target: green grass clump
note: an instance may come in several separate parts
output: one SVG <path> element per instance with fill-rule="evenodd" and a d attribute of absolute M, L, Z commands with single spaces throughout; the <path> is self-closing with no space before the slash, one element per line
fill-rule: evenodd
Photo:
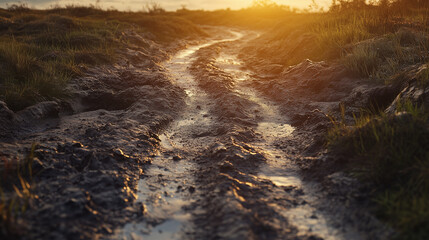
<path fill-rule="evenodd" d="M 38 61 L 37 52 L 41 47 L 18 42 L 14 40 L 8 41 L 3 38 L 0 42 L 0 70 L 2 77 L 1 82 L 3 86 L 0 92 L 3 96 L 3 98 L 12 110 L 19 110 L 34 103 L 55 97 L 59 98 L 65 95 L 64 90 L 64 86 L 72 75 L 72 72 L 60 71 L 61 67 L 67 67 L 74 68 L 62 59 L 48 62 Z"/>
<path fill-rule="evenodd" d="M 377 212 L 378 216 L 390 224 L 400 232 L 399 239 L 429 239 L 429 231 L 428 227 L 429 221 L 429 151 L 427 147 L 429 143 L 428 115 L 422 107 L 417 107 L 409 102 L 398 105 L 398 114 L 391 116 L 383 114 L 375 115 L 364 115 L 356 120 L 355 126 L 349 128 L 343 124 L 338 124 L 329 132 L 328 145 L 333 149 L 339 149 L 354 159 L 350 164 L 351 172 L 364 181 L 371 183 L 375 190 L 374 200 L 378 207 Z"/>
<path fill-rule="evenodd" d="M 373 50 L 370 46 L 366 45 L 361 45 L 353 49 L 352 53 L 344 57 L 344 64 L 347 68 L 355 73 L 365 77 L 369 77 L 371 75 L 376 71 L 378 67 L 379 61 L 377 54 L 377 52 Z"/>

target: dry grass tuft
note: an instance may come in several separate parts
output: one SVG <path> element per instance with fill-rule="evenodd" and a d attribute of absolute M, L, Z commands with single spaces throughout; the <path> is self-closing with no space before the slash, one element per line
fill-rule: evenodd
<path fill-rule="evenodd" d="M 27 156 L 22 160 L 10 160 L 3 158 L 1 166 L 0 195 L 0 236 L 8 239 L 17 238 L 22 235 L 25 227 L 21 218 L 30 205 L 32 200 L 38 197 L 33 192 L 33 168 L 34 152 L 36 148 L 36 144 L 33 144 Z"/>

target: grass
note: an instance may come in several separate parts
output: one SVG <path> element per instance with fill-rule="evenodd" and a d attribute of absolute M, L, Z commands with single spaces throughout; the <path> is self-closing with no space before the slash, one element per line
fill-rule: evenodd
<path fill-rule="evenodd" d="M 65 95 L 63 87 L 75 72 L 71 71 L 70 72 L 58 70 L 62 67 L 66 70 L 67 68 L 74 69 L 72 63 L 67 63 L 65 59 L 60 59 L 48 61 L 38 61 L 37 52 L 41 47 L 18 42 L 15 40 L 10 41 L 0 40 L 0 57 L 2 64 L 1 72 L 3 77 L 2 82 L 2 94 L 5 101 L 12 110 L 19 110 L 40 101 L 55 97 L 61 97 Z"/>
<path fill-rule="evenodd" d="M 377 207 L 376 213 L 379 218 L 388 223 L 399 232 L 397 239 L 429 239 L 429 233 L 429 171 L 429 148 L 428 112 L 423 105 L 417 105 L 407 100 L 397 105 L 397 114 L 393 116 L 382 112 L 366 111 L 356 118 L 354 126 L 347 126 L 344 121 L 334 122 L 334 127 L 328 132 L 327 139 L 328 146 L 333 150 L 342 152 L 351 158 L 348 169 L 360 179 L 373 187 L 374 194 L 372 199 Z M 413 10 L 413 19 L 410 25 L 410 13 L 401 12 L 401 19 L 397 22 L 374 17 L 370 21 L 364 22 L 354 20 L 348 23 L 353 26 L 355 33 L 343 33 L 352 37 L 339 37 L 340 41 L 336 39 L 335 34 L 324 33 L 328 36 L 318 40 L 336 47 L 340 51 L 339 58 L 346 68 L 358 76 L 388 84 L 394 79 L 399 82 L 404 78 L 398 77 L 405 67 L 417 64 L 422 65 L 429 60 L 429 32 L 423 18 L 425 10 Z M 428 77 L 427 68 L 423 68 L 416 76 L 419 86 L 425 88 Z M 400 27 L 406 23 L 410 26 L 406 28 Z M 349 28 L 340 24 L 339 26 Z"/>
<path fill-rule="evenodd" d="M 429 29 L 426 18 L 424 17 L 427 13 L 427 9 L 414 9 L 408 13 L 400 12 L 392 12 L 390 17 L 384 16 L 385 13 L 376 8 L 371 8 L 361 11 L 346 11 L 342 13 L 329 14 L 319 21 L 315 26 L 310 29 L 318 35 L 317 42 L 320 47 L 325 49 L 325 56 L 328 57 L 340 58 L 346 68 L 360 76 L 365 77 L 371 77 L 378 80 L 385 79 L 399 71 L 401 67 L 427 61 L 428 57 L 429 41 Z"/>
<path fill-rule="evenodd" d="M 357 47 L 353 48 L 352 53 L 351 53 L 343 58 L 344 64 L 348 69 L 357 74 L 362 76 L 367 77 L 371 76 L 377 69 L 380 62 L 376 51 L 374 51 L 372 47 L 366 44 L 364 44 Z"/>
<path fill-rule="evenodd" d="M 407 100 L 404 104 L 399 104 L 396 115 L 392 116 L 382 113 L 374 115 L 364 114 L 356 120 L 355 125 L 351 127 L 347 126 L 342 122 L 336 123 L 334 128 L 328 133 L 328 146 L 332 149 L 336 149 L 348 155 L 352 160 L 349 167 L 350 171 L 363 181 L 371 184 L 375 192 L 373 199 L 377 206 L 377 215 L 400 232 L 398 239 L 429 239 L 429 231 L 427 227 L 429 222 L 429 151 L 427 147 L 429 143 L 428 115 L 424 108 L 416 106 Z"/>
<path fill-rule="evenodd" d="M 6 30 L 0 32 L 0 83 L 2 87 L 0 91 L 0 96 L 8 105 L 11 109 L 16 111 L 41 101 L 66 97 L 65 86 L 71 78 L 80 75 L 79 65 L 92 65 L 109 61 L 114 52 L 116 31 L 115 27 L 110 24 L 86 20 L 80 20 L 62 16 L 24 13 L 14 13 L 10 18 L 11 23 Z"/>
<path fill-rule="evenodd" d="M 428 39 L 429 27 L 427 23 L 427 9 L 415 9 L 407 11 L 401 10 L 391 11 L 389 18 L 385 16 L 383 11 L 375 7 L 368 7 L 358 11 L 353 9 L 345 11 L 321 13 L 311 13 L 301 14 L 290 12 L 277 19 L 280 23 L 265 33 L 258 39 L 250 43 L 249 47 L 243 51 L 247 57 L 251 55 L 270 63 L 282 65 L 286 67 L 297 64 L 306 59 L 317 61 L 335 61 L 346 62 L 346 67 L 360 76 L 367 77 L 372 75 L 379 79 L 399 70 L 402 65 L 414 63 L 428 59 Z M 370 39 L 384 37 L 383 41 L 379 41 L 372 44 Z M 415 59 L 404 59 L 411 56 Z M 381 62 L 384 66 L 379 66 Z"/>
<path fill-rule="evenodd" d="M 34 152 L 36 148 L 36 144 L 33 144 L 30 149 L 29 153 L 27 155 L 22 161 L 14 160 L 2 159 L 2 162 L 0 186 L 0 237 L 8 239 L 17 237 L 22 234 L 25 229 L 25 227 L 21 220 L 22 216 L 28 208 L 31 201 L 38 197 L 32 192 L 33 186 L 33 172 L 32 168 L 34 157 Z"/>
<path fill-rule="evenodd" d="M 369 77 L 376 80 L 382 80 L 387 79 L 391 76 L 397 74 L 403 66 L 407 66 L 424 62 L 429 59 L 428 50 L 429 35 L 410 29 L 401 29 L 396 32 L 383 35 L 382 36 L 371 40 L 356 44 L 351 50 L 342 57 L 342 61 L 346 67 L 351 71 L 362 77 Z"/>
<path fill-rule="evenodd" d="M 280 23 L 266 33 L 259 39 L 254 42 L 254 46 L 245 50 L 258 57 L 273 63 L 282 65 L 286 67 L 297 64 L 306 59 L 310 59 L 314 61 L 329 60 L 336 59 L 342 55 L 347 46 L 373 37 L 368 28 L 369 21 L 376 21 L 369 17 L 370 12 L 356 13 L 351 14 L 345 13 L 319 13 L 289 14 L 282 17 Z"/>
<path fill-rule="evenodd" d="M 365 12 L 361 13 L 357 12 L 352 12 L 351 15 L 346 13 L 338 14 L 332 14 L 330 13 L 320 16 L 315 25 L 310 27 L 310 31 L 315 33 L 317 36 L 317 43 L 319 47 L 324 49 L 327 51 L 336 51 L 335 57 L 338 55 L 338 51 L 342 51 L 346 45 L 359 42 L 371 38 L 371 35 L 367 27 L 370 23 L 367 21 L 375 22 L 376 20 L 370 16 L 370 12 Z M 376 22 L 371 24 L 377 24 Z"/>
<path fill-rule="evenodd" d="M 331 119 L 334 127 L 327 133 L 327 144 L 331 151 L 343 154 L 349 159 L 346 169 L 373 188 L 372 199 L 376 206 L 376 213 L 378 217 L 392 226 L 398 233 L 397 239 L 429 239 L 429 233 L 429 156 L 429 131 L 428 127 L 429 119 L 428 109 L 409 100 L 403 100 L 397 105 L 396 114 L 392 115 L 383 112 L 363 111 L 355 120 L 353 125 L 347 125 L 344 119 L 345 109 L 342 109 L 342 120 Z M 349 70 L 359 77 L 386 84 L 407 79 L 400 76 L 408 66 L 422 66 L 416 75 L 417 87 L 426 88 L 429 77 L 426 65 L 429 59 L 429 33 L 426 17 L 427 9 L 396 10 L 392 8 L 388 18 L 376 9 L 344 12 L 349 15 L 336 14 L 318 22 L 311 30 L 318 36 L 316 41 L 321 47 L 325 46 L 324 58 L 340 62 Z"/>
<path fill-rule="evenodd" d="M 127 40 L 122 38 L 124 31 L 132 30 L 143 34 L 152 40 L 166 46 L 179 39 L 207 36 L 202 30 L 188 20 L 163 12 L 129 13 L 112 10 L 105 11 L 94 7 L 87 7 L 71 6 L 46 10 L 32 10 L 23 5 L 18 5 L 5 10 L 0 8 L 0 100 L 5 101 L 11 110 L 18 111 L 36 103 L 47 100 L 63 99 L 67 97 L 65 87 L 69 80 L 85 73 L 81 70 L 92 66 L 113 62 L 116 58 L 116 50 L 124 47 Z"/>

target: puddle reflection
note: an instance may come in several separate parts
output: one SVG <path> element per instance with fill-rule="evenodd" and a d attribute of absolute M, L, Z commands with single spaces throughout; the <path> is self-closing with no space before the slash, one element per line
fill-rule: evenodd
<path fill-rule="evenodd" d="M 267 179 L 274 183 L 276 185 L 280 187 L 287 186 L 301 186 L 302 182 L 300 179 L 300 178 L 293 176 L 268 176 L 264 174 L 259 174 L 258 176 L 262 178 Z"/>
<path fill-rule="evenodd" d="M 287 124 L 280 123 L 274 122 L 262 122 L 258 124 L 257 131 L 261 133 L 265 133 L 262 135 L 267 135 L 272 138 L 272 137 L 279 138 L 284 138 L 290 136 L 294 130 L 294 129 L 291 125 Z"/>
<path fill-rule="evenodd" d="M 237 93 L 256 103 L 260 106 L 259 110 L 263 119 L 258 125 L 256 132 L 260 134 L 264 140 L 253 144 L 260 149 L 267 159 L 267 162 L 261 167 L 257 176 L 262 179 L 268 180 L 278 187 L 292 187 L 298 189 L 303 190 L 304 194 L 303 199 L 308 202 L 314 201 L 310 193 L 311 191 L 304 184 L 297 172 L 296 166 L 290 163 L 283 151 L 274 146 L 279 139 L 290 137 L 294 130 L 291 125 L 287 124 L 279 109 L 269 101 L 261 97 L 250 87 L 246 83 L 250 78 L 251 74 L 242 69 L 241 65 L 241 61 L 236 58 L 236 56 L 222 54 L 215 60 L 220 68 L 231 75 L 238 86 L 235 90 Z M 304 236 L 307 234 L 312 234 L 326 240 L 335 239 L 342 239 L 338 231 L 328 224 L 323 214 L 309 204 L 303 204 L 288 209 L 278 206 L 278 212 L 296 226 L 300 233 Z"/>

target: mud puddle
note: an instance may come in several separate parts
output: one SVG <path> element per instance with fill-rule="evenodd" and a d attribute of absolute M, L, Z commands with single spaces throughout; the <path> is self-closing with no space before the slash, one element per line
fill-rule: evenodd
<path fill-rule="evenodd" d="M 186 206 L 192 203 L 192 179 L 189 175 L 194 167 L 192 162 L 186 160 L 184 155 L 177 153 L 179 144 L 175 143 L 167 133 L 160 136 L 161 142 L 161 149 L 153 159 L 151 165 L 144 172 L 144 177 L 138 181 L 137 202 L 143 206 L 144 211 L 145 221 L 136 223 L 129 223 L 122 229 L 116 233 L 114 239 L 181 239 L 191 227 L 187 224 L 191 216 L 185 210 Z"/>
<path fill-rule="evenodd" d="M 259 140 L 252 143 L 252 145 L 258 148 L 264 155 L 267 161 L 261 166 L 257 177 L 263 180 L 269 180 L 279 188 L 290 189 L 294 189 L 301 192 L 302 203 L 290 209 L 285 209 L 280 206 L 276 206 L 277 211 L 287 219 L 297 228 L 299 232 L 298 236 L 306 236 L 310 235 L 319 237 L 323 239 L 356 239 L 358 235 L 352 233 L 345 236 L 343 231 L 331 225 L 324 213 L 317 209 L 318 202 L 317 193 L 311 183 L 304 183 L 298 173 L 299 169 L 286 157 L 284 152 L 279 148 L 280 140 L 290 137 L 294 130 L 292 126 L 288 124 L 288 120 L 280 112 L 277 106 L 269 100 L 262 97 L 250 86 L 247 80 L 251 79 L 251 72 L 243 69 L 241 61 L 234 55 L 230 55 L 222 52 L 216 60 L 217 65 L 224 71 L 232 76 L 235 81 L 235 91 L 243 97 L 259 105 L 259 121 L 255 131 L 260 136 Z"/>

